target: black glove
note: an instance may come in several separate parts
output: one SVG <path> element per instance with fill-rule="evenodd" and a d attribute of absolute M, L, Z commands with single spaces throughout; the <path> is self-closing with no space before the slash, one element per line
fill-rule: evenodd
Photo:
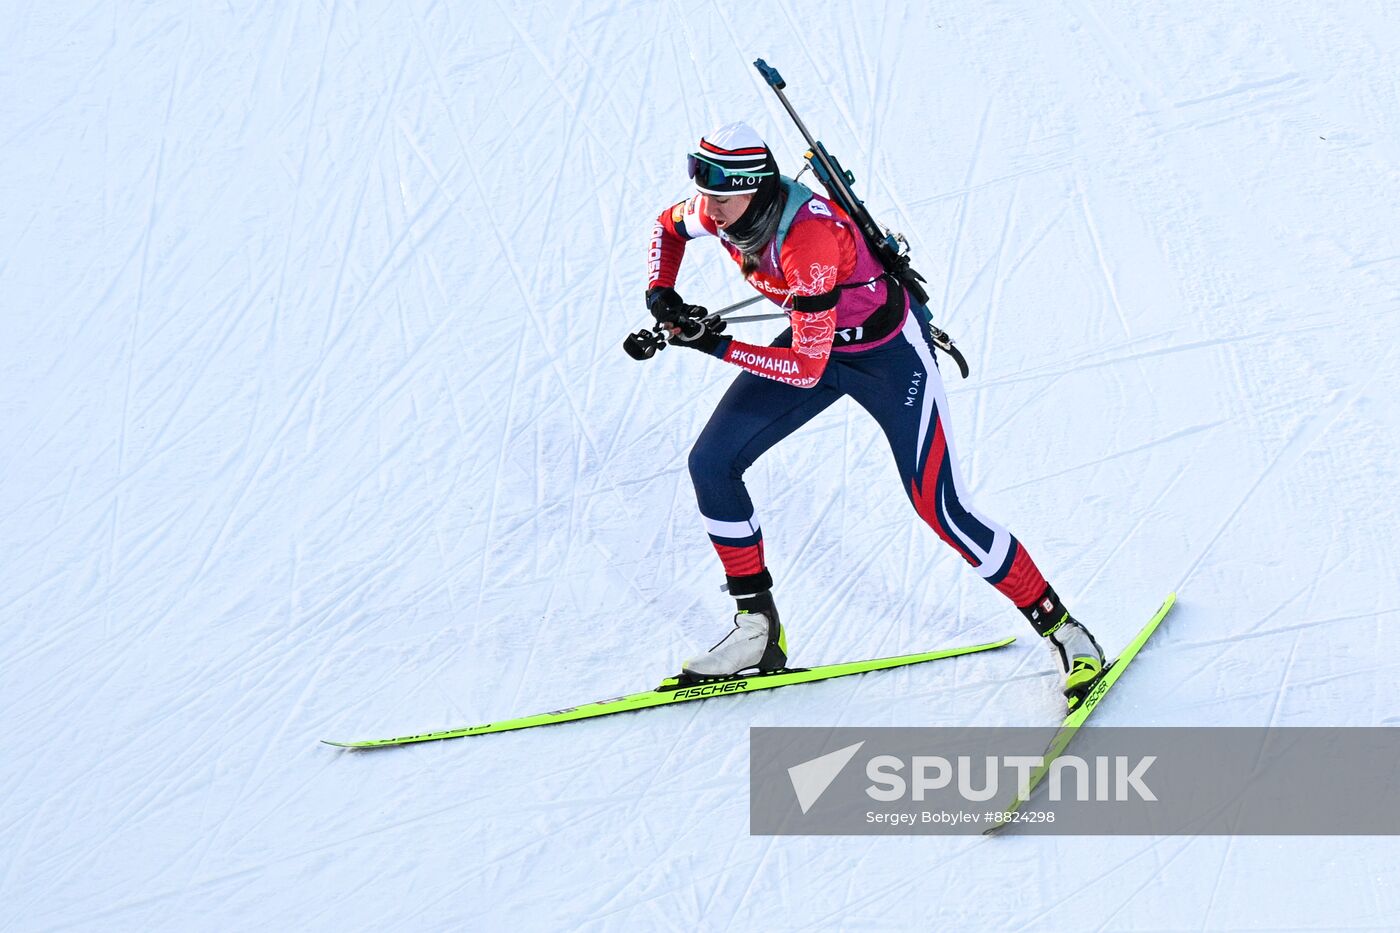
<path fill-rule="evenodd" d="M 669 344 L 698 350 L 716 356 L 722 356 L 731 339 L 721 336 L 726 324 L 721 318 L 707 322 L 703 320 L 709 314 L 706 308 L 686 303 L 672 287 L 652 287 L 646 294 L 647 307 L 659 324 L 669 328 L 676 328 L 680 331 L 667 339 Z"/>
<path fill-rule="evenodd" d="M 722 358 L 730 343 L 732 338 L 722 335 L 726 325 L 724 320 L 716 318 L 710 322 L 694 318 L 682 318 L 677 324 L 681 331 L 668 339 L 669 344 L 698 350 L 714 356 Z"/>
<path fill-rule="evenodd" d="M 708 312 L 702 307 L 687 304 L 672 287 L 653 287 L 646 292 L 646 306 L 658 323 L 676 327 L 681 320 L 689 318 L 703 318 Z"/>

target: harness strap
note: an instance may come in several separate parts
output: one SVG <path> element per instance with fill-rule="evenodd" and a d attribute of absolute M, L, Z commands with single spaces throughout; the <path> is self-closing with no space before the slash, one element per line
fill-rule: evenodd
<path fill-rule="evenodd" d="M 819 313 L 832 309 L 839 303 L 839 286 L 828 293 L 811 296 L 795 296 L 792 301 L 792 306 L 794 311 L 806 313 Z"/>
<path fill-rule="evenodd" d="M 887 295 L 883 305 L 858 326 L 838 328 L 833 341 L 833 347 L 851 347 L 877 342 L 889 337 L 902 324 L 905 308 L 905 290 L 888 272 L 866 282 L 842 284 L 828 294 L 835 296 L 841 288 L 863 287 L 882 278 L 886 283 Z"/>

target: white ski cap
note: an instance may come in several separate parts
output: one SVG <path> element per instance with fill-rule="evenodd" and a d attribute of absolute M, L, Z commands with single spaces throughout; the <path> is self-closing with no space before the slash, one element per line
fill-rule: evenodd
<path fill-rule="evenodd" d="M 763 140 L 751 126 L 741 120 L 721 126 L 702 138 L 701 143 L 703 148 L 707 142 L 713 150 L 724 152 L 735 152 L 743 150 L 761 150 L 766 153 L 767 147 Z"/>
<path fill-rule="evenodd" d="M 688 173 L 701 193 L 723 196 L 756 192 L 766 178 L 776 180 L 777 167 L 771 152 L 757 132 L 746 123 L 739 121 L 723 125 L 702 138 L 698 149 L 691 153 L 688 163 Z"/>

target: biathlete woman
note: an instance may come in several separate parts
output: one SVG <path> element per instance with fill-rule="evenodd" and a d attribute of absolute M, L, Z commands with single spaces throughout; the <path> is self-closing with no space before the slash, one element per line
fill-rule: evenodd
<path fill-rule="evenodd" d="M 742 475 L 758 457 L 844 396 L 849 396 L 880 424 L 892 448 L 904 490 L 918 515 L 984 579 L 1017 606 L 1050 647 L 1066 679 L 1065 698 L 1073 710 L 1102 671 L 1104 656 L 1089 631 L 1072 617 L 1019 540 L 975 508 L 968 497 L 948 433 L 947 404 L 928 331 L 931 315 L 886 273 L 851 220 L 836 204 L 780 173 L 771 150 L 748 124 L 731 122 L 703 138 L 687 164 L 698 193 L 659 215 L 651 237 L 647 308 L 670 335 L 668 343 L 704 352 L 744 369 L 726 393 L 690 453 L 689 464 L 701 515 L 738 606 L 733 628 L 716 646 L 683 664 L 684 679 L 699 680 L 785 667 L 786 643 L 764 557 L 762 533 Z M 685 302 L 673 288 L 688 240 L 715 236 L 741 269 L 747 283 L 787 310 L 792 326 L 768 346 L 748 345 L 695 322 L 708 312 Z"/>

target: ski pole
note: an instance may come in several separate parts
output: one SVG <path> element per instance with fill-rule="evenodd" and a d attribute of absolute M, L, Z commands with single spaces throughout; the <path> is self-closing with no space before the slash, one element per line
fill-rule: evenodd
<path fill-rule="evenodd" d="M 624 349 L 632 358 L 640 361 L 651 358 L 655 353 L 666 345 L 668 335 L 665 325 L 658 322 L 649 329 L 644 328 L 628 336 L 624 341 Z M 712 323 L 722 320 L 736 322 L 742 322 L 786 318 L 785 313 L 746 316 L 741 318 L 726 318 L 726 315 L 764 300 L 766 296 L 760 294 L 724 307 L 701 318 L 695 319 L 696 323 L 705 324 Z"/>
<path fill-rule="evenodd" d="M 788 319 L 789 315 L 785 312 L 773 312 L 775 313 L 760 314 L 735 317 L 729 317 L 722 319 L 727 323 L 738 323 L 784 319 Z"/>
<path fill-rule="evenodd" d="M 721 320 L 728 322 L 736 322 L 773 319 L 781 317 L 786 317 L 786 313 L 779 313 L 732 318 L 727 316 L 733 312 L 752 305 L 765 299 L 766 296 L 760 294 L 727 306 L 709 314 L 699 320 L 706 322 L 713 322 Z"/>

